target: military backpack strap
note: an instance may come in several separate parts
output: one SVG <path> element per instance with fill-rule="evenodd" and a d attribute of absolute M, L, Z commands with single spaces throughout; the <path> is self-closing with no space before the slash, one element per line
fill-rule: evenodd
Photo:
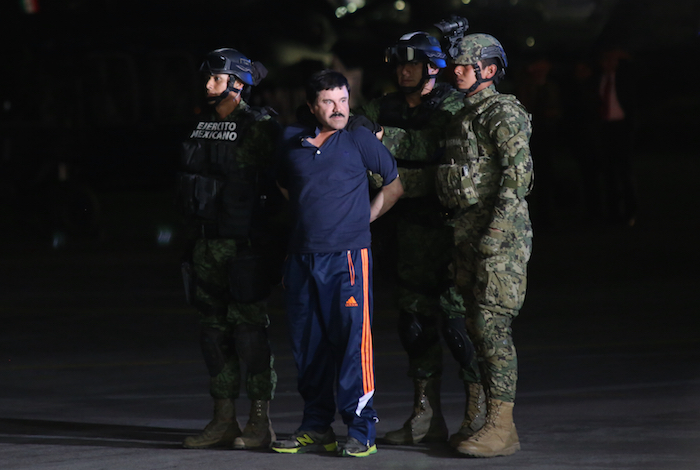
<path fill-rule="evenodd" d="M 436 110 L 438 110 L 443 101 L 446 99 L 451 89 L 448 84 L 437 84 L 430 93 L 423 98 L 421 103 L 414 111 L 410 121 L 410 129 L 420 129 L 425 127 Z"/>
<path fill-rule="evenodd" d="M 453 89 L 447 84 L 441 84 L 435 86 L 433 90 L 423 98 L 422 102 L 415 109 L 409 110 L 410 117 L 404 117 L 404 113 L 407 105 L 403 94 L 393 93 L 382 98 L 380 105 L 380 111 L 378 121 L 382 126 L 396 127 L 404 129 L 422 129 L 427 125 L 432 115 L 440 106 Z"/>
<path fill-rule="evenodd" d="M 258 106 L 253 107 L 251 106 L 248 111 L 252 114 L 254 121 L 258 121 L 263 120 L 266 116 L 275 117 L 279 115 L 273 107 L 267 106 L 258 107 Z"/>
<path fill-rule="evenodd" d="M 429 94 L 425 98 L 420 105 L 430 110 L 434 110 L 438 108 L 447 97 L 453 89 L 449 85 L 445 84 L 437 84 Z"/>

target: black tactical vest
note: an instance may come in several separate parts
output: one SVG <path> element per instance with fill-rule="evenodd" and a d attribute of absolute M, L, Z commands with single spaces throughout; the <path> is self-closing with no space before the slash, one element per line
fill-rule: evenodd
<path fill-rule="evenodd" d="M 385 126 L 396 127 L 404 129 L 422 129 L 428 123 L 431 116 L 439 107 L 451 91 L 452 89 L 448 84 L 437 83 L 431 92 L 422 98 L 421 104 L 414 108 L 409 110 L 408 117 L 404 115 L 407 105 L 404 95 L 401 93 L 393 93 L 384 97 L 380 103 L 379 116 L 377 121 L 380 125 Z"/>
<path fill-rule="evenodd" d="M 179 181 L 178 200 L 184 215 L 194 222 L 202 226 L 202 236 L 206 238 L 249 238 L 254 213 L 261 202 L 258 185 L 259 169 L 242 165 L 237 159 L 237 150 L 247 131 L 254 122 L 263 118 L 267 113 L 256 110 L 243 113 L 234 121 L 199 121 L 186 141 L 182 143 L 181 162 L 181 171 L 178 175 Z"/>

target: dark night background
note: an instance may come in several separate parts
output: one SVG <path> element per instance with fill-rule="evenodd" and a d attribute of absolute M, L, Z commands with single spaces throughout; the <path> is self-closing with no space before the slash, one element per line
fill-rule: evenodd
<path fill-rule="evenodd" d="M 591 57 L 604 44 L 618 44 L 630 52 L 639 82 L 640 119 L 637 146 L 640 153 L 689 153 L 697 149 L 700 65 L 700 2 L 693 0 L 656 1 L 646 0 L 474 0 L 465 4 L 456 0 L 414 1 L 399 12 L 393 1 L 367 0 L 357 11 L 338 17 L 336 9 L 345 5 L 345 0 L 275 1 L 202 1 L 16 0 L 2 5 L 2 68 L 0 92 L 1 172 L 4 234 L 19 233 L 22 237 L 45 236 L 47 210 L 36 198 L 37 191 L 56 183 L 59 163 L 65 168 L 61 178 L 90 187 L 97 199 L 79 203 L 105 218 L 99 193 L 164 190 L 169 187 L 176 163 L 177 147 L 201 95 L 197 69 L 204 53 L 217 47 L 235 47 L 269 68 L 268 78 L 254 91 L 254 103 L 274 106 L 282 123 L 288 123 L 301 100 L 298 88 L 310 71 L 323 65 L 342 69 L 352 78 L 354 104 L 392 89 L 391 75 L 382 65 L 383 50 L 405 32 L 423 29 L 439 35 L 432 24 L 454 13 L 468 18 L 471 32 L 488 32 L 501 39 L 510 61 L 507 80 L 498 88 L 515 93 L 522 68 L 529 60 L 545 57 L 552 63 L 551 79 L 564 83 L 575 61 Z M 560 133 L 558 139 L 560 171 L 572 171 L 567 153 L 572 141 Z M 70 230 L 105 236 L 97 221 L 75 220 Z M 553 189 L 568 185 L 564 174 L 552 183 Z"/>
<path fill-rule="evenodd" d="M 468 18 L 471 32 L 489 32 L 502 41 L 510 62 L 506 79 L 498 88 L 528 102 L 534 72 L 549 70 L 547 120 L 534 109 L 533 154 L 536 187 L 529 199 L 535 233 L 526 300 L 513 332 L 519 355 L 517 420 L 524 450 L 509 458 L 479 461 L 459 459 L 445 445 L 384 448 L 369 461 L 343 462 L 344 468 L 381 468 L 654 469 L 697 469 L 698 457 L 700 368 L 696 294 L 700 287 L 698 237 L 698 175 L 700 171 L 700 0 L 406 0 L 402 11 L 394 0 L 365 0 L 358 10 L 342 15 L 347 0 L 270 1 L 235 0 L 7 0 L 0 3 L 0 386 L 0 455 L 3 467 L 20 469 L 169 468 L 332 468 L 326 457 L 285 460 L 266 452 L 184 452 L 181 439 L 204 426 L 211 412 L 197 336 L 199 316 L 185 303 L 179 266 L 185 244 L 172 199 L 179 146 L 200 103 L 199 65 L 206 51 L 233 46 L 268 67 L 269 75 L 253 92 L 253 103 L 274 106 L 281 124 L 289 123 L 303 98 L 301 85 L 311 71 L 324 66 L 341 70 L 352 80 L 354 105 L 393 89 L 392 72 L 383 66 L 383 50 L 405 33 L 422 29 L 438 35 L 433 24 L 453 13 Z M 586 101 L 570 91 L 572 71 L 610 44 L 626 49 L 637 87 L 633 165 L 640 206 L 633 224 L 609 225 L 586 212 L 594 195 L 595 156 L 580 152 L 591 139 L 584 133 L 576 138 L 571 102 Z M 397 337 L 386 244 L 375 243 L 375 313 L 374 324 L 380 433 L 401 425 L 410 407 L 412 391 L 405 373 L 407 359 Z M 280 381 L 271 408 L 278 435 L 294 431 L 301 408 L 278 288 L 270 302 L 271 336 Z M 453 362 L 445 354 L 444 407 L 451 431 L 460 424 L 465 396 Z M 373 225 L 377 242 L 390 213 Z"/>

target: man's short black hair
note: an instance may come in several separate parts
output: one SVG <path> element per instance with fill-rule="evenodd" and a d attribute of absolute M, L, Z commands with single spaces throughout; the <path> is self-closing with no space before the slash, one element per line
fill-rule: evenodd
<path fill-rule="evenodd" d="M 490 65 L 496 65 L 497 71 L 493 78 L 493 83 L 497 85 L 500 81 L 503 75 L 497 73 L 502 70 L 502 66 L 500 60 L 494 57 L 490 57 L 488 58 L 481 59 L 482 69 L 487 67 Z"/>
<path fill-rule="evenodd" d="M 346 87 L 349 94 L 350 90 L 350 86 L 345 76 L 339 72 L 330 69 L 326 69 L 321 71 L 314 73 L 307 82 L 306 87 L 306 96 L 307 102 L 313 104 L 316 100 L 320 92 L 324 90 L 333 90 L 331 89 Z"/>

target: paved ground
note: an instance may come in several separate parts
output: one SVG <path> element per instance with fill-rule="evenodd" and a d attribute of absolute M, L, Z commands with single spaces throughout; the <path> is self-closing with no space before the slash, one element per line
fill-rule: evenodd
<path fill-rule="evenodd" d="M 700 465 L 700 342 L 698 338 L 696 293 L 700 288 L 697 217 L 690 217 L 693 187 L 674 183 L 671 167 L 664 184 L 651 185 L 661 168 L 652 159 L 640 162 L 640 186 L 645 187 L 642 213 L 634 229 L 585 224 L 575 217 L 561 217 L 562 223 L 537 233 L 526 306 L 514 325 L 521 370 L 515 415 L 523 450 L 511 457 L 481 460 L 461 458 L 445 445 L 384 447 L 367 459 L 341 459 L 324 455 L 280 455 L 269 452 L 181 450 L 181 439 L 204 426 L 212 412 L 206 390 L 207 376 L 197 348 L 197 317 L 183 302 L 178 269 L 179 245 L 158 246 L 148 238 L 157 229 L 144 222 L 127 235 L 117 231 L 121 218 L 105 219 L 106 230 L 100 242 L 70 241 L 62 249 L 52 250 L 49 244 L 10 240 L 0 257 L 0 466 L 4 469 L 291 469 L 365 468 L 398 469 L 466 468 L 554 470 L 581 469 L 698 469 Z M 378 435 L 399 426 L 409 414 L 413 392 L 405 374 L 406 362 L 394 330 L 396 314 L 389 301 L 390 284 L 380 277 L 374 327 L 377 387 Z M 284 329 L 278 291 L 272 302 L 272 342 L 276 353 L 279 387 L 270 411 L 275 429 L 281 436 L 293 432 L 300 420 L 301 402 L 295 390 L 295 374 Z M 457 430 L 463 411 L 463 396 L 454 365 L 448 356 L 443 398 L 450 431 Z M 122 196 L 103 197 L 105 214 L 129 212 L 118 205 Z M 697 162 L 680 158 L 673 166 L 697 172 Z M 158 209 L 163 199 L 140 197 L 146 209 Z M 239 416 L 247 413 L 245 400 L 240 400 Z M 338 435 L 346 435 L 342 426 L 336 425 Z"/>

